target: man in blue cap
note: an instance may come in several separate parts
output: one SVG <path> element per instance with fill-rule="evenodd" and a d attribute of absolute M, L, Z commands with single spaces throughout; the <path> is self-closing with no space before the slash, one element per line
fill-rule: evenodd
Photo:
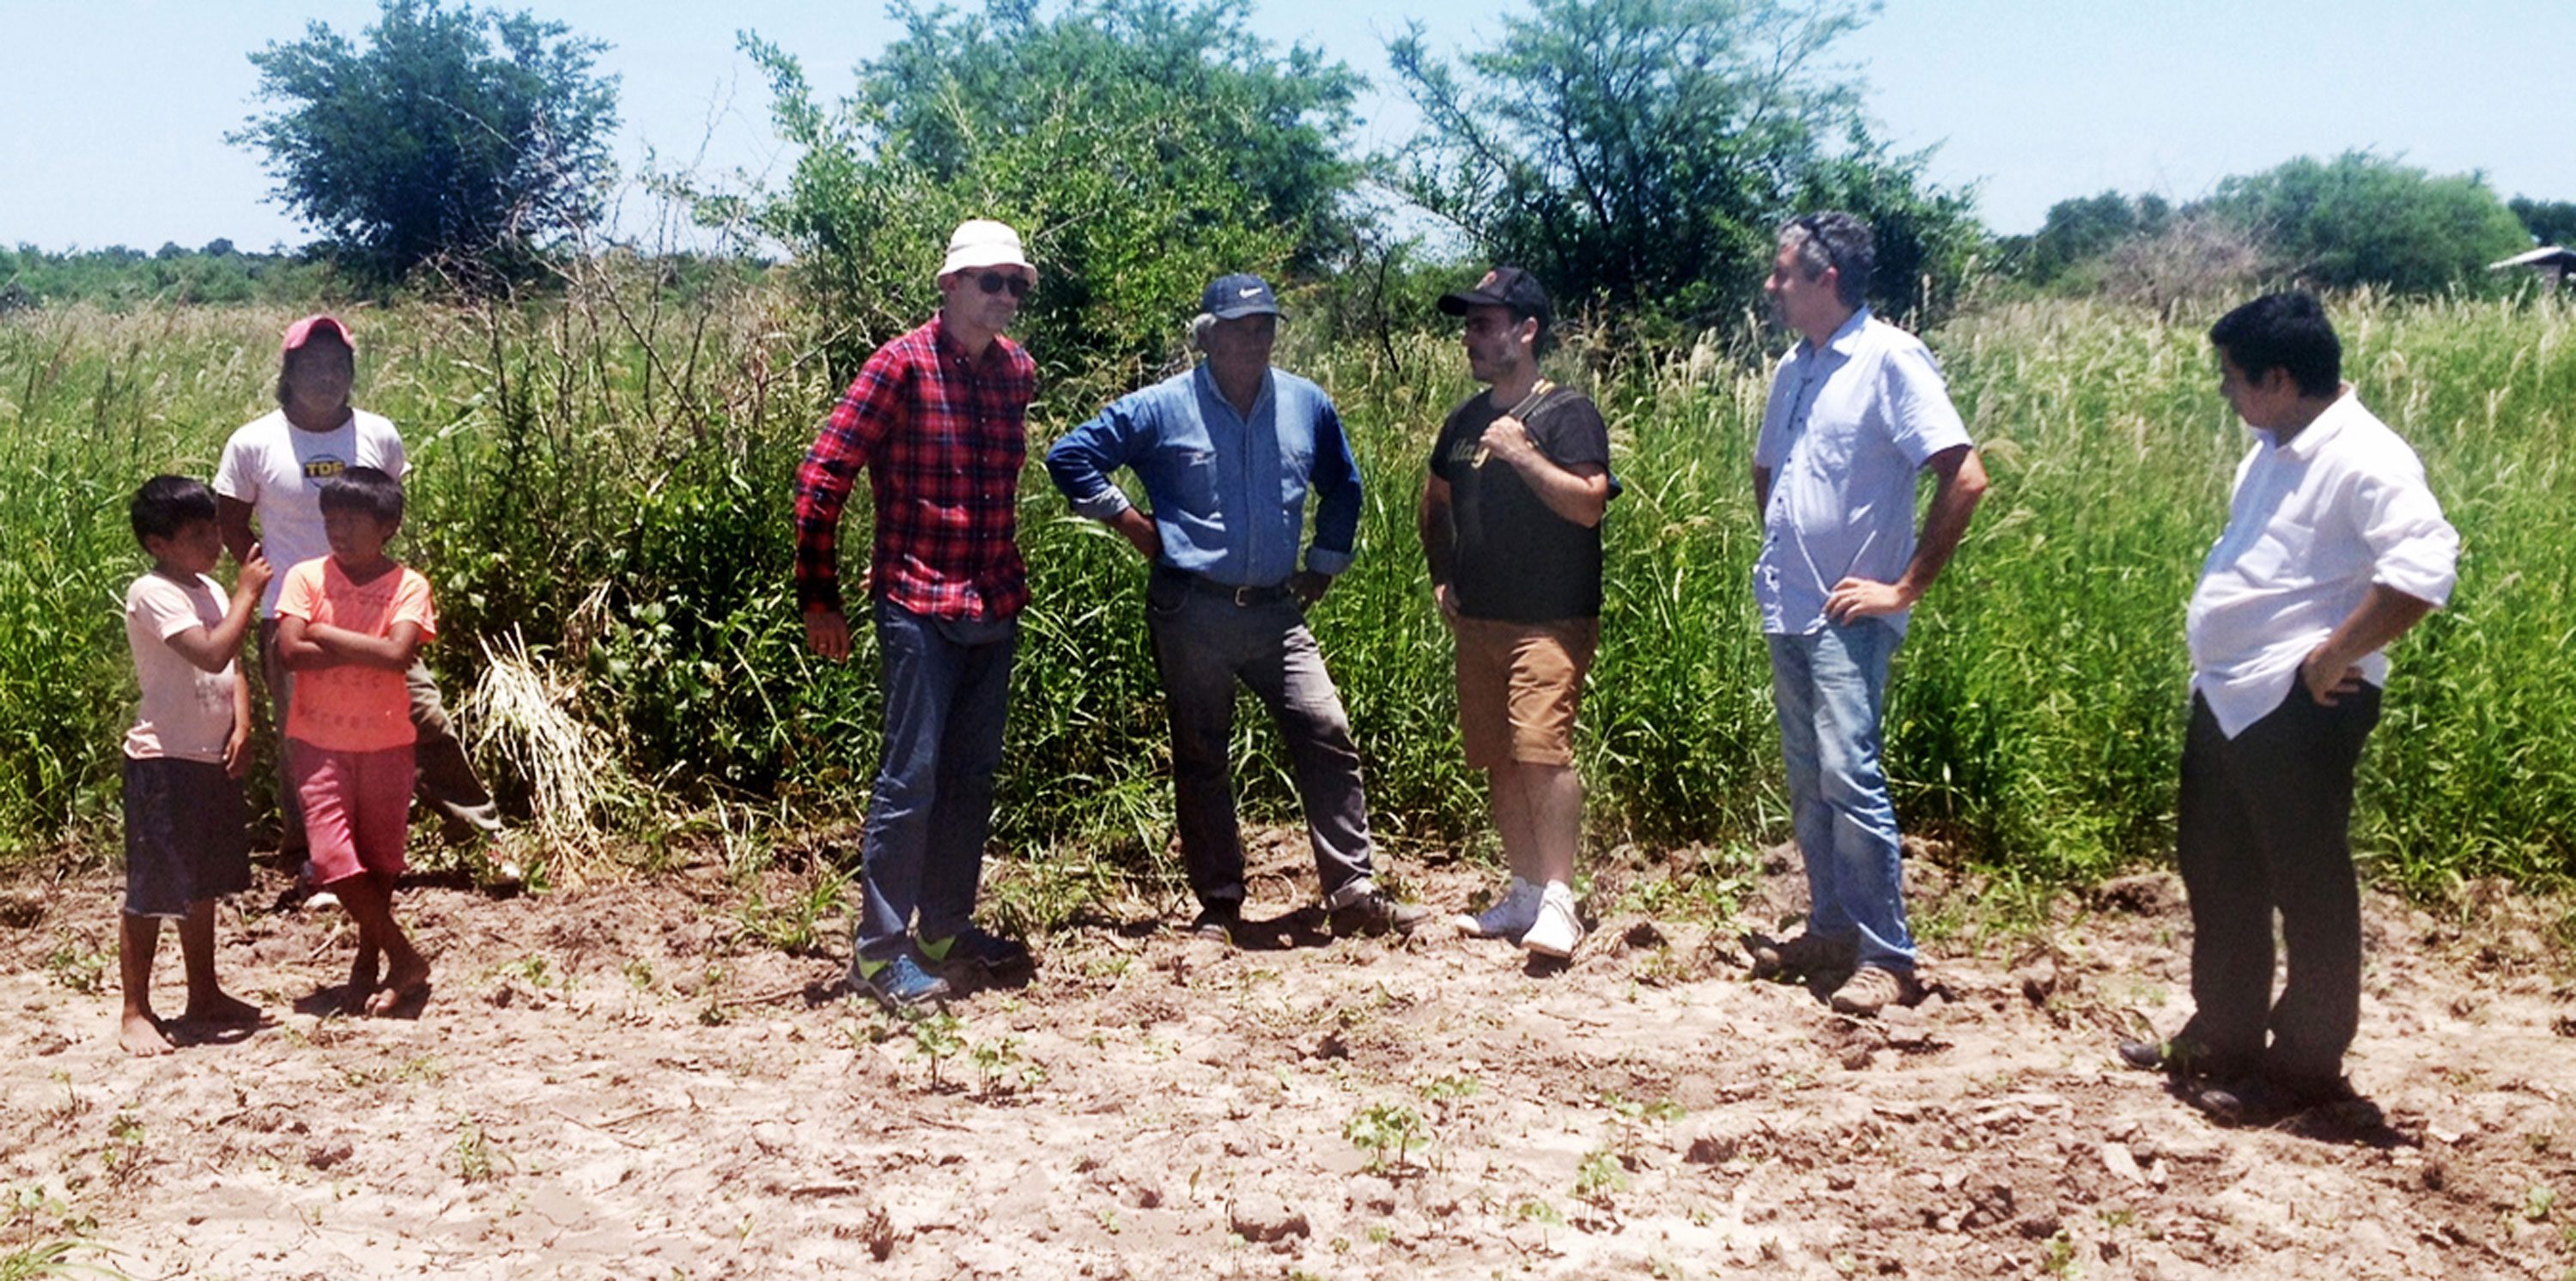
<path fill-rule="evenodd" d="M 1237 273 L 1208 284 L 1190 338 L 1204 358 L 1190 370 L 1123 397 L 1058 441 L 1046 456 L 1050 475 L 1078 512 L 1110 525 L 1151 564 L 1146 616 L 1171 726 L 1177 820 L 1185 865 L 1201 909 L 1192 929 L 1228 941 L 1238 929 L 1247 889 L 1227 753 L 1238 680 L 1263 700 L 1286 740 L 1332 927 L 1337 935 L 1410 931 L 1426 910 L 1394 902 L 1375 881 L 1360 764 L 1347 715 L 1302 614 L 1350 563 L 1363 499 L 1360 476 L 1332 402 L 1320 386 L 1270 365 L 1281 312 L 1271 286 L 1257 276 Z M 1137 510 L 1110 479 L 1121 466 L 1133 469 L 1145 488 L 1151 512 Z M 1316 496 L 1314 538 L 1297 566 L 1309 492 Z"/>

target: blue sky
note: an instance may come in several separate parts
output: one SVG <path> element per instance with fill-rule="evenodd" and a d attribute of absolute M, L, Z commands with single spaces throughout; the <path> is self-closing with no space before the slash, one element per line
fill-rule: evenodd
<path fill-rule="evenodd" d="M 2499 193 L 2576 201 L 2575 90 L 2565 51 L 2576 47 L 2576 2 L 2475 0 L 1888 0 L 1880 17 L 1834 52 L 1869 84 L 1868 107 L 1885 135 L 1910 148 L 1938 146 L 1930 172 L 1945 184 L 1979 183 L 1987 223 L 2005 233 L 2032 230 L 2053 201 L 2112 188 L 2191 199 L 2227 174 L 2259 171 L 2294 156 L 2368 147 L 2439 172 L 2483 170 Z M 66 247 L 300 243 L 309 234 L 273 203 L 256 156 L 222 141 L 256 107 L 249 51 L 299 36 L 308 17 L 355 35 L 377 12 L 373 0 L 0 0 L 0 243 Z M 784 175 L 789 161 L 766 127 L 766 91 L 735 48 L 734 32 L 749 27 L 801 57 L 817 89 L 835 97 L 895 29 L 872 0 L 827 4 L 806 0 L 506 0 L 613 44 L 601 67 L 623 75 L 618 160 L 632 170 L 651 147 L 666 163 Z M 1440 49 L 1482 45 L 1516 5 L 1257 0 L 1255 27 L 1276 41 L 1307 40 L 1373 77 L 1361 143 L 1393 146 L 1415 118 L 1385 72 L 1384 40 L 1417 19 Z"/>

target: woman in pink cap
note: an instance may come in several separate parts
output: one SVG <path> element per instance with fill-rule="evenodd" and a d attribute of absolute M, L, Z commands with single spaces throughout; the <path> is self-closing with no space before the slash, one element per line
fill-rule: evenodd
<path fill-rule="evenodd" d="M 278 587 L 290 567 L 328 554 L 319 497 L 323 483 L 353 466 L 374 467 L 399 482 L 407 472 L 403 443 L 387 418 L 351 406 L 356 343 L 346 322 L 325 314 L 295 320 L 284 332 L 276 394 L 278 409 L 237 428 L 224 446 L 214 482 L 225 546 L 237 560 L 245 558 L 256 541 L 279 572 L 262 600 L 258 650 L 277 725 L 286 723 L 294 679 L 276 657 Z M 415 661 L 408 674 L 417 739 L 418 789 L 421 799 L 444 817 L 449 833 L 475 832 L 497 837 L 501 830 L 498 813 L 451 730 L 437 686 L 425 665 Z M 305 855 L 305 835 L 292 787 L 280 784 L 281 853 L 299 863 Z M 495 858 L 495 868 L 508 880 L 517 874 L 509 860 Z"/>

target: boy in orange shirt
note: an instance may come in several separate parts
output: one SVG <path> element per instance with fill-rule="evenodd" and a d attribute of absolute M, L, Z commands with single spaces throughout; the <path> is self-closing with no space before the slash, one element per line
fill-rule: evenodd
<path fill-rule="evenodd" d="M 340 898 L 359 928 L 359 949 L 348 986 L 352 1012 L 378 1017 L 427 999 L 431 969 L 392 917 L 392 894 L 405 865 L 406 828 L 414 780 L 414 729 L 405 674 L 436 628 L 429 584 L 421 575 L 386 556 L 385 546 L 399 528 L 404 501 L 400 483 L 378 468 L 350 467 L 324 484 L 319 497 L 330 554 L 288 570 L 276 605 L 278 658 L 297 678 L 284 732 L 288 771 L 303 811 L 316 881 Z"/>

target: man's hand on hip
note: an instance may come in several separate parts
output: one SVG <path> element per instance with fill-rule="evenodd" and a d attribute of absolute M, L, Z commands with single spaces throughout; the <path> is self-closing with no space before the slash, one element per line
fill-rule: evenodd
<path fill-rule="evenodd" d="M 1895 614 L 1910 608 L 1915 602 L 1913 596 L 1898 585 L 1855 577 L 1845 577 L 1830 590 L 1825 603 L 1825 611 L 1830 621 L 1846 626 L 1865 618 Z"/>
<path fill-rule="evenodd" d="M 1289 586 L 1301 605 L 1311 605 L 1319 601 L 1329 589 L 1334 577 L 1309 570 L 1303 570 L 1292 575 Z"/>
<path fill-rule="evenodd" d="M 2326 656 L 2327 645 L 2322 644 L 2302 662 L 2299 671 L 2300 681 L 2316 704 L 2327 707 L 2336 706 L 2341 696 L 2359 692 L 2364 682 L 2364 674 L 2359 666 L 2340 664 Z"/>
<path fill-rule="evenodd" d="M 1112 529 L 1124 538 L 1150 563 L 1158 562 L 1163 549 L 1158 529 L 1151 518 L 1131 506 L 1109 522 Z"/>

